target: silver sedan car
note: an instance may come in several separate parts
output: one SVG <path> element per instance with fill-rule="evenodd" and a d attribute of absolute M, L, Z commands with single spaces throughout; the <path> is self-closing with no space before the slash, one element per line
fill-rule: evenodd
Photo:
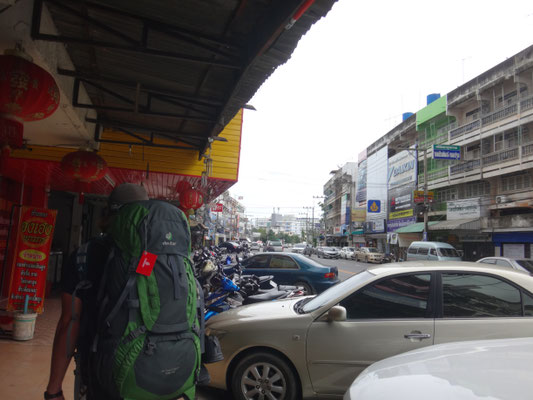
<path fill-rule="evenodd" d="M 493 264 L 506 267 L 509 267 L 532 274 L 533 274 L 533 259 L 513 259 L 505 257 L 486 257 L 476 261 L 479 263 L 489 264 Z"/>
<path fill-rule="evenodd" d="M 207 324 L 207 332 L 219 339 L 224 357 L 223 361 L 207 365 L 211 378 L 211 386 L 232 391 L 234 399 L 283 399 L 341 397 L 359 373 L 371 364 L 390 356 L 436 344 L 457 341 L 533 336 L 533 277 L 511 269 L 474 263 L 456 262 L 431 262 L 425 261 L 375 266 L 359 273 L 316 296 L 259 303 L 224 312 L 210 319 Z"/>

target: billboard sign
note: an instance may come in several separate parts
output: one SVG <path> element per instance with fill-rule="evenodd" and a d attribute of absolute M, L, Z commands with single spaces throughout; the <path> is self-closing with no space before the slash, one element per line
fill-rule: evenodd
<path fill-rule="evenodd" d="M 367 212 L 370 213 L 380 213 L 381 211 L 381 201 L 379 200 L 368 200 L 367 205 Z"/>
<path fill-rule="evenodd" d="M 460 160 L 461 147 L 452 145 L 433 145 L 433 159 L 454 160 Z"/>
<path fill-rule="evenodd" d="M 8 311 L 23 310 L 27 297 L 28 301 L 28 310 L 38 313 L 43 313 L 45 287 L 50 251 L 53 235 L 57 210 L 52 210 L 34 207 L 22 206 L 15 243 L 15 248 L 13 264 L 13 271 L 9 288 L 8 303 L 7 307 Z"/>
<path fill-rule="evenodd" d="M 404 150 L 397 154 L 389 158 L 388 164 L 389 168 L 388 175 L 388 185 L 389 189 L 399 186 L 416 183 L 417 167 L 417 160 L 414 152 Z"/>
<path fill-rule="evenodd" d="M 214 212 L 223 212 L 223 204 L 221 203 L 217 203 L 211 207 L 211 211 Z"/>
<path fill-rule="evenodd" d="M 417 203 L 424 203 L 424 191 L 419 190 L 415 190 L 414 193 L 414 202 Z M 427 198 L 428 202 L 433 202 L 434 198 L 434 192 L 432 191 L 428 191 L 427 194 Z"/>

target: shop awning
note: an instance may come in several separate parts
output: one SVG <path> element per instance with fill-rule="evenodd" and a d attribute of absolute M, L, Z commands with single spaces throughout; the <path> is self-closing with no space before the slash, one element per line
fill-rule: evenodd
<path fill-rule="evenodd" d="M 453 220 L 439 221 L 430 227 L 429 230 L 433 231 L 442 230 L 481 230 L 481 225 L 479 217 L 472 219 L 461 219 Z"/>
<path fill-rule="evenodd" d="M 422 222 L 418 222 L 420 223 L 416 223 L 397 229 L 395 232 L 399 234 L 406 233 L 419 233 L 424 231 L 424 223 Z M 429 227 L 438 223 L 438 221 L 429 221 L 428 224 Z"/>
<path fill-rule="evenodd" d="M 364 233 L 365 232 L 361 229 L 362 230 L 355 230 L 350 233 L 353 235 L 363 235 Z"/>

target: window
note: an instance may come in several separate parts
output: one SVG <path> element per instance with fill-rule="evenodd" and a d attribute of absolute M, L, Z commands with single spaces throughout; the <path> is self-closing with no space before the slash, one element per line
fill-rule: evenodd
<path fill-rule="evenodd" d="M 520 291 L 516 288 L 498 278 L 485 275 L 443 273 L 442 278 L 443 304 L 443 318 L 450 318 L 495 317 L 506 317 L 521 316 L 522 314 Z"/>
<path fill-rule="evenodd" d="M 524 316 L 533 316 L 533 297 L 528 294 L 523 292 L 522 294 L 523 296 L 522 297 L 524 305 Z"/>
<path fill-rule="evenodd" d="M 428 309 L 430 290 L 431 274 L 414 274 L 412 275 L 397 276 L 379 281 L 363 288 L 341 301 L 339 304 L 347 309 L 347 319 L 378 319 L 401 318 L 423 318 L 428 317 Z"/>
<path fill-rule="evenodd" d="M 437 256 L 437 254 L 436 249 L 432 248 L 431 250 L 430 248 L 430 252 L 429 254 L 433 256 Z"/>
<path fill-rule="evenodd" d="M 416 247 L 409 247 L 408 252 L 410 254 L 417 254 L 418 248 Z"/>
<path fill-rule="evenodd" d="M 457 187 L 452 187 L 454 188 L 443 189 L 445 190 L 440 190 L 436 193 L 437 201 L 438 202 L 444 202 L 452 200 L 456 200 L 458 198 L 457 191 Z"/>
<path fill-rule="evenodd" d="M 507 267 L 511 267 L 511 265 L 508 261 L 499 259 L 496 260 L 496 265 Z"/>
<path fill-rule="evenodd" d="M 277 269 L 298 269 L 298 266 L 295 261 L 291 258 L 287 256 L 282 256 L 274 255 L 271 259 L 270 264 L 270 268 Z"/>
<path fill-rule="evenodd" d="M 268 255 L 259 255 L 248 258 L 242 262 L 242 263 L 245 268 L 255 268 L 259 269 L 268 268 L 268 264 L 270 256 Z"/>
<path fill-rule="evenodd" d="M 531 176 L 527 173 L 525 174 L 506 176 L 501 177 L 501 190 L 502 192 L 518 190 L 526 189 L 531 188 Z"/>
<path fill-rule="evenodd" d="M 429 250 L 427 247 L 420 247 L 417 254 L 426 255 L 428 254 Z"/>
<path fill-rule="evenodd" d="M 495 264 L 495 261 L 497 260 L 489 258 L 487 259 L 485 259 L 480 261 L 481 263 L 490 264 Z"/>
<path fill-rule="evenodd" d="M 470 183 L 464 186 L 465 194 L 465 198 L 481 197 L 482 196 L 491 194 L 490 193 L 490 183 L 486 181 L 481 181 L 474 183 Z"/>

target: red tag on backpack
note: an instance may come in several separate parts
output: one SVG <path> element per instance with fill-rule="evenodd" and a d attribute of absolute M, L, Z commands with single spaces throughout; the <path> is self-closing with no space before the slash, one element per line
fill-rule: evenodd
<path fill-rule="evenodd" d="M 138 273 L 149 277 L 155 265 L 157 257 L 157 255 L 144 251 L 137 266 L 136 271 Z"/>

